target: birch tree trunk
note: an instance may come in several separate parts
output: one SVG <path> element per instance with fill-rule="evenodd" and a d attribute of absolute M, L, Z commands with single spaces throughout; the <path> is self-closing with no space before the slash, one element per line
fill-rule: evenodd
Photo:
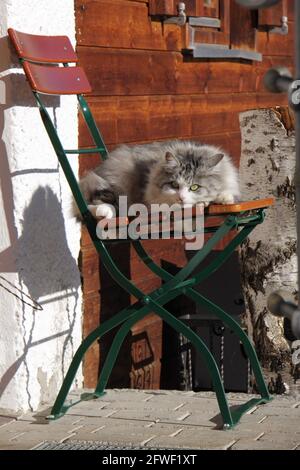
<path fill-rule="evenodd" d="M 284 358 L 289 351 L 289 346 L 283 335 L 282 321 L 271 315 L 267 309 L 267 297 L 273 291 L 279 288 L 284 288 L 296 294 L 297 284 L 296 229 L 295 190 L 293 182 L 295 166 L 295 139 L 293 121 L 293 117 L 287 108 L 278 108 L 274 109 L 249 111 L 241 114 L 240 119 L 242 139 L 242 148 L 240 166 L 240 176 L 242 195 L 243 200 L 263 198 L 271 196 L 275 198 L 275 206 L 267 210 L 266 218 L 263 224 L 257 226 L 240 250 L 242 281 L 246 305 L 245 322 L 249 333 L 253 338 L 261 361 L 265 366 L 273 356 Z"/>

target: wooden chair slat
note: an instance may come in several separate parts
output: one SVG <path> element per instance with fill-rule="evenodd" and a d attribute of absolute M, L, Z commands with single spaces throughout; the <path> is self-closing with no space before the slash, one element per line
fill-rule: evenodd
<path fill-rule="evenodd" d="M 41 93 L 58 95 L 61 94 L 78 94 L 91 92 L 91 87 L 83 69 L 80 67 L 63 67 L 35 64 L 24 61 L 23 65 L 26 75 L 33 90 L 37 91 Z"/>
<path fill-rule="evenodd" d="M 78 59 L 71 43 L 67 36 L 53 36 L 33 35 L 17 31 L 9 27 L 8 32 L 9 36 L 16 49 L 18 56 L 23 59 L 36 62 L 53 63 L 57 63 L 78 62 Z"/>
<path fill-rule="evenodd" d="M 224 205 L 222 204 L 212 204 L 206 209 L 206 213 L 211 215 L 216 214 L 216 215 L 223 214 L 244 212 L 253 210 L 257 209 L 266 208 L 274 205 L 274 198 L 265 198 L 267 199 L 262 199 L 250 201 L 245 201 L 233 204 Z"/>

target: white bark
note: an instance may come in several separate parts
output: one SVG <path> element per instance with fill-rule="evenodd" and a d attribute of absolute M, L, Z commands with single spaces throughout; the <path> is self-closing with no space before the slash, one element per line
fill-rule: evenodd
<path fill-rule="evenodd" d="M 263 224 L 256 227 L 241 249 L 241 265 L 244 293 L 246 300 L 246 321 L 249 332 L 253 337 L 261 359 L 267 359 L 272 355 L 287 351 L 289 346 L 283 336 L 282 321 L 272 316 L 267 310 L 267 297 L 273 291 L 279 288 L 283 288 L 295 293 L 297 284 L 296 233 L 295 190 L 293 184 L 295 165 L 295 139 L 294 132 L 288 132 L 280 119 L 280 114 L 272 110 L 255 110 L 240 114 L 240 118 L 242 138 L 242 147 L 240 167 L 240 176 L 242 195 L 242 200 L 250 200 L 258 198 L 275 197 L 275 205 L 267 210 L 266 218 Z"/>

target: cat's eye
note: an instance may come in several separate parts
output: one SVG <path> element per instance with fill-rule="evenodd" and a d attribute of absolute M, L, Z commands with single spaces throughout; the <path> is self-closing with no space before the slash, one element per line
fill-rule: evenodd
<path fill-rule="evenodd" d="M 194 192 L 195 191 L 197 191 L 200 187 L 201 186 L 197 184 L 193 184 L 190 188 L 190 190 Z"/>
<path fill-rule="evenodd" d="M 172 181 L 171 184 L 172 188 L 177 189 L 179 188 L 179 186 L 178 182 L 174 181 Z"/>

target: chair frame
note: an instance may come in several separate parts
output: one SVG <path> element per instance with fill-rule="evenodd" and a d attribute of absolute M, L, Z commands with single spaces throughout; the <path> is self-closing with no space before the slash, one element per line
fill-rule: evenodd
<path fill-rule="evenodd" d="M 266 208 L 272 204 L 272 200 L 269 199 L 227 206 L 211 206 L 205 217 L 222 216 L 222 222 L 204 228 L 204 233 L 213 233 L 200 251 L 174 276 L 153 261 L 146 251 L 140 240 L 130 240 L 138 256 L 149 269 L 163 281 L 162 286 L 145 295 L 136 285 L 121 272 L 111 257 L 107 249 L 109 243 L 129 242 L 126 240 L 102 240 L 97 237 L 96 232 L 97 221 L 89 210 L 68 160 L 68 154 L 81 154 L 98 153 L 101 159 L 108 159 L 108 151 L 87 102 L 81 93 L 77 94 L 78 104 L 96 146 L 92 148 L 68 150 L 64 148 L 51 118 L 45 106 L 41 93 L 33 87 L 28 74 L 28 65 L 24 69 L 31 86 L 44 125 L 65 175 L 89 234 L 102 262 L 112 277 L 124 290 L 135 298 L 136 302 L 121 311 L 95 329 L 82 341 L 73 358 L 51 411 L 49 418 L 56 419 L 65 414 L 68 409 L 79 401 L 100 397 L 104 394 L 109 377 L 124 339 L 134 325 L 152 311 L 177 331 L 185 336 L 203 356 L 209 370 L 223 420 L 224 429 L 232 428 L 238 423 L 242 415 L 255 406 L 271 400 L 255 350 L 247 335 L 236 321 L 219 306 L 202 295 L 193 288 L 206 279 L 222 265 L 239 245 L 245 240 L 257 225 L 263 222 Z M 251 399 L 234 410 L 230 410 L 219 369 L 213 356 L 201 338 L 182 321 L 174 317 L 163 305 L 180 295 L 186 295 L 199 306 L 205 307 L 215 315 L 238 336 L 250 361 L 255 378 L 260 397 Z M 101 338 L 108 332 L 119 326 L 100 374 L 99 380 L 94 392 L 85 394 L 75 403 L 67 403 L 66 399 L 84 355 L 93 342 Z M 193 274 L 195 269 L 227 234 L 235 229 L 234 237 L 209 265 L 200 272 Z M 11 40 L 15 47 L 22 65 L 34 63 L 34 57 L 27 58 L 20 48 L 18 34 L 22 34 L 22 42 L 27 36 L 9 28 L 8 32 Z M 62 63 L 65 68 L 70 64 L 54 54 L 51 60 L 38 57 L 36 63 L 45 65 L 50 62 Z M 39 43 L 39 36 L 30 36 L 30 40 Z"/>

